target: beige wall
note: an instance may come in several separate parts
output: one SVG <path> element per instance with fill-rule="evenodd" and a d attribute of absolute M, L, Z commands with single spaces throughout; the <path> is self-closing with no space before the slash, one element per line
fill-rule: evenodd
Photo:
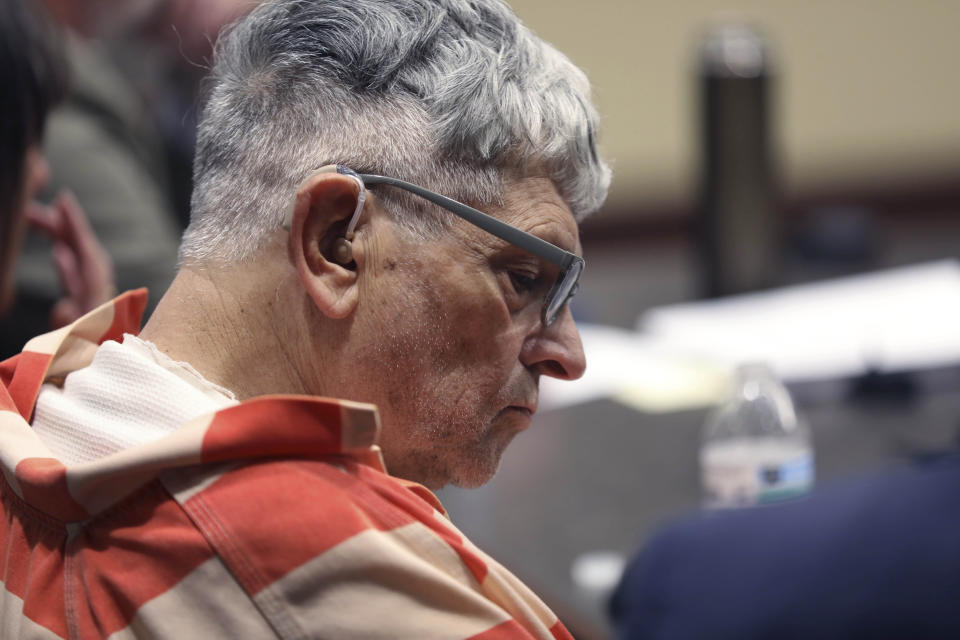
<path fill-rule="evenodd" d="M 772 43 L 779 65 L 775 120 L 782 175 L 789 191 L 821 189 L 960 173 L 960 0 L 663 0 L 659 2 L 615 0 L 511 0 L 512 6 L 528 26 L 566 53 L 590 75 L 603 119 L 602 143 L 616 170 L 610 204 L 689 201 L 692 189 L 697 126 L 693 72 L 696 41 L 707 19 L 731 11 L 759 27 Z"/>

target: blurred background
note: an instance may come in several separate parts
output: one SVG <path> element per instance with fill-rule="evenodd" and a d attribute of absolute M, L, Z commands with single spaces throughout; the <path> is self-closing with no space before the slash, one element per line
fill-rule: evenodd
<path fill-rule="evenodd" d="M 628 558 L 663 521 L 700 508 L 702 431 L 711 408 L 722 402 L 737 363 L 762 360 L 784 381 L 812 437 L 816 486 L 956 447 L 960 402 L 960 345 L 952 333 L 960 308 L 960 156 L 959 3 L 949 0 L 714 1 L 512 0 L 524 22 L 587 71 L 602 118 L 601 145 L 615 172 L 608 204 L 581 226 L 587 268 L 573 309 L 583 329 L 589 371 L 581 382 L 544 386 L 541 410 L 530 430 L 516 439 L 493 483 L 479 490 L 444 489 L 440 495 L 461 530 L 540 592 L 579 638 L 606 638 L 605 599 Z M 245 0 L 45 1 L 67 31 L 75 92 L 51 117 L 45 149 L 53 170 L 49 194 L 72 187 L 115 262 L 118 289 L 149 285 L 154 304 L 173 276 L 179 232 L 187 222 L 193 135 L 200 83 L 217 29 L 252 6 Z M 45 328 L 59 286 L 42 238 L 31 239 L 19 267 L 17 308 L 0 327 L 4 357 Z"/>
<path fill-rule="evenodd" d="M 670 3 L 598 1 L 587 7 L 571 0 L 519 0 L 511 4 L 525 22 L 584 69 L 592 82 L 604 125 L 603 146 L 615 162 L 616 176 L 604 220 L 611 224 L 634 218 L 647 220 L 685 214 L 692 207 L 698 160 L 698 46 L 711 22 L 738 21 L 755 26 L 769 41 L 775 82 L 770 97 L 778 168 L 788 200 L 859 196 L 945 190 L 957 184 L 960 123 L 956 107 L 960 91 L 952 72 L 960 45 L 952 35 L 960 7 L 947 0 L 895 1 L 787 2 L 678 0 Z"/>
<path fill-rule="evenodd" d="M 633 286 L 605 277 L 584 291 L 634 291 L 637 295 L 599 295 L 588 310 L 602 315 L 603 322 L 631 328 L 640 310 L 693 296 L 696 288 L 683 273 L 696 256 L 682 255 L 678 264 L 663 261 L 656 285 L 645 284 L 642 270 L 625 267 L 631 254 L 683 254 L 692 249 L 704 146 L 700 48 L 711 25 L 736 21 L 751 26 L 768 41 L 770 82 L 768 88 L 770 167 L 779 192 L 778 213 L 794 231 L 788 250 L 838 208 L 849 225 L 861 223 L 863 248 L 875 262 L 856 266 L 860 269 L 956 255 L 956 214 L 960 182 L 960 86 L 953 68 L 960 55 L 960 42 L 951 34 L 960 17 L 960 5 L 949 0 L 804 2 L 723 1 L 629 2 L 599 0 L 588 7 L 571 0 L 518 0 L 511 4 L 524 21 L 588 72 L 603 119 L 602 145 L 616 172 L 606 208 L 582 227 L 592 274 L 622 263 Z"/>

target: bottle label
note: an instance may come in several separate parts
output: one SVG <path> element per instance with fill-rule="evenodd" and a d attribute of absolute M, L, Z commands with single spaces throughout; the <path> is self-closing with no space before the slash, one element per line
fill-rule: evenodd
<path fill-rule="evenodd" d="M 792 451 L 773 451 L 751 446 L 713 446 L 704 451 L 701 460 L 705 498 L 705 506 L 712 508 L 736 507 L 771 503 L 800 496 L 809 492 L 813 485 L 814 471 L 813 456 L 810 450 L 791 447 Z"/>
<path fill-rule="evenodd" d="M 778 465 L 761 466 L 759 470 L 757 504 L 763 504 L 793 498 L 806 494 L 812 489 L 813 479 L 813 462 L 812 455 L 806 455 L 783 461 Z"/>

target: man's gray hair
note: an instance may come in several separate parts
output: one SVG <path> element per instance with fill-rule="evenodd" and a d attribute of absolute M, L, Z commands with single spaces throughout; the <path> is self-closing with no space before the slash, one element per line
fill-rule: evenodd
<path fill-rule="evenodd" d="M 191 220 L 180 251 L 182 261 L 234 261 L 251 255 L 269 234 L 280 228 L 297 186 L 314 169 L 327 164 L 344 164 L 358 171 L 403 178 L 462 201 L 479 205 L 500 203 L 506 180 L 537 174 L 551 178 L 578 221 L 603 204 L 611 173 L 596 151 L 597 116 L 586 77 L 566 57 L 531 33 L 502 1 L 490 0 L 278 0 L 263 4 L 220 36 L 216 46 L 209 97 L 199 126 Z M 377 191 L 400 223 L 413 232 L 427 233 L 443 227 L 452 217 L 386 186 Z"/>

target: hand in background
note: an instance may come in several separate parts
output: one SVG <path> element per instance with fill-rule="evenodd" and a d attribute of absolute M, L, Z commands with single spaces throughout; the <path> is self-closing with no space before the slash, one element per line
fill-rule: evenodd
<path fill-rule="evenodd" d="M 53 242 L 52 257 L 65 295 L 54 305 L 50 319 L 52 328 L 59 328 L 74 321 L 88 311 L 111 299 L 116 294 L 112 260 L 97 239 L 86 216 L 73 194 L 64 190 L 50 206 L 35 202 L 28 209 L 28 222 L 35 228 L 50 237 Z"/>

